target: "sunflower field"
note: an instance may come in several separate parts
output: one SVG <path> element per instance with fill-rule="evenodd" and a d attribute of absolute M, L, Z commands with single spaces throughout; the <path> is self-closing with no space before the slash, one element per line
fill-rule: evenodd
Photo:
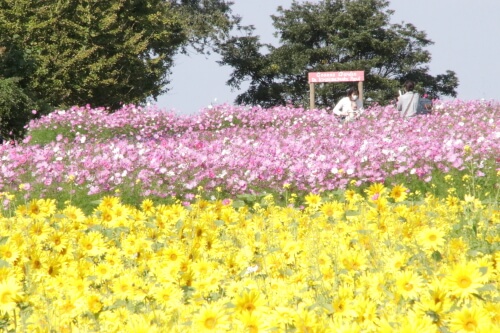
<path fill-rule="evenodd" d="M 151 107 L 126 106 L 114 113 L 88 106 L 56 111 L 30 123 L 24 142 L 0 145 L 0 332 L 446 332 L 498 332 L 500 328 L 499 284 L 500 164 L 500 103 L 477 101 L 437 102 L 436 110 L 432 114 L 403 121 L 392 106 L 373 106 L 357 122 L 341 123 L 325 110 L 308 110 L 286 107 L 267 109 L 223 105 L 207 108 L 195 116 L 180 116 Z"/>

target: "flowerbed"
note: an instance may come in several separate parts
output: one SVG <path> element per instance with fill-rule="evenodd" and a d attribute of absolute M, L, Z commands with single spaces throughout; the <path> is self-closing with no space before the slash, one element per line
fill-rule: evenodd
<path fill-rule="evenodd" d="M 175 197 L 191 201 L 198 186 L 203 186 L 208 193 L 219 187 L 232 196 L 244 193 L 280 192 L 285 184 L 291 184 L 295 191 L 305 193 L 345 188 L 352 179 L 359 185 L 399 178 L 430 182 L 434 171 L 445 173 L 466 171 L 487 182 L 494 182 L 499 165 L 500 145 L 500 104 L 493 102 L 441 102 L 433 115 L 403 121 L 392 106 L 370 108 L 360 120 L 349 124 L 342 124 L 333 116 L 322 110 L 307 110 L 283 107 L 269 109 L 238 107 L 223 105 L 205 110 L 199 115 L 191 117 L 180 117 L 157 109 L 127 106 L 109 115 L 106 110 L 84 107 L 55 112 L 29 124 L 29 136 L 23 144 L 13 147 L 5 145 L 0 148 L 0 191 L 8 192 L 17 191 L 21 184 L 26 199 L 57 196 L 61 192 L 75 193 L 84 197 L 109 195 L 116 191 L 125 191 L 128 196 L 160 198 Z"/>
<path fill-rule="evenodd" d="M 420 205 L 411 202 L 415 194 L 400 186 L 386 188 L 381 184 L 373 184 L 361 195 L 349 189 L 340 201 L 310 193 L 305 197 L 306 208 L 295 207 L 295 196 L 290 192 L 288 206 L 277 206 L 270 195 L 250 206 L 238 200 L 206 201 L 199 196 L 192 205 L 156 205 L 145 199 L 139 209 L 123 204 L 118 197 L 105 197 L 90 216 L 70 204 L 58 211 L 53 200 L 35 199 L 17 209 L 14 215 L 0 218 L 0 329 L 20 332 L 353 332 L 495 332 L 500 329 L 498 232 L 500 217 L 498 207 L 483 204 L 471 195 L 462 200 L 451 193 L 446 200 L 429 195 Z"/>

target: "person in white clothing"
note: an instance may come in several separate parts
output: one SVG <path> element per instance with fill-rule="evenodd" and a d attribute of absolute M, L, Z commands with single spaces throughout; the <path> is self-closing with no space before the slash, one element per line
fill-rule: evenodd
<path fill-rule="evenodd" d="M 349 88 L 347 91 L 347 96 L 340 99 L 333 109 L 333 113 L 338 116 L 345 121 L 351 121 L 357 118 L 363 111 L 363 106 L 362 101 L 359 100 L 359 91 L 355 88 Z"/>

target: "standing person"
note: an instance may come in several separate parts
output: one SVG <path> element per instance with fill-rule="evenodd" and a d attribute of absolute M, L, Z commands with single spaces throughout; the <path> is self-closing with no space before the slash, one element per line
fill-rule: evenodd
<path fill-rule="evenodd" d="M 355 88 L 349 88 L 347 91 L 347 96 L 340 99 L 334 108 L 333 113 L 338 116 L 345 121 L 351 121 L 358 117 L 363 111 L 363 105 L 359 98 L 359 91 Z"/>
<path fill-rule="evenodd" d="M 415 82 L 409 80 L 404 83 L 405 94 L 398 96 L 397 109 L 404 118 L 409 118 L 417 115 L 419 107 L 420 97 L 418 93 L 414 92 Z"/>

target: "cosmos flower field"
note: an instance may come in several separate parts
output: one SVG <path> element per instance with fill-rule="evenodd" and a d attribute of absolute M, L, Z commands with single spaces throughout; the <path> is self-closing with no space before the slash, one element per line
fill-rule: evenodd
<path fill-rule="evenodd" d="M 26 139 L 16 145 L 0 145 L 0 330 L 16 332 L 495 332 L 500 329 L 499 282 L 500 104 L 494 102 L 458 101 L 438 102 L 433 114 L 403 121 L 392 106 L 373 106 L 357 121 L 344 124 L 325 111 L 282 107 L 268 109 L 222 105 L 207 108 L 194 116 L 180 116 L 151 107 L 125 106 L 112 114 L 101 108 L 79 107 L 56 111 L 29 124 Z"/>

